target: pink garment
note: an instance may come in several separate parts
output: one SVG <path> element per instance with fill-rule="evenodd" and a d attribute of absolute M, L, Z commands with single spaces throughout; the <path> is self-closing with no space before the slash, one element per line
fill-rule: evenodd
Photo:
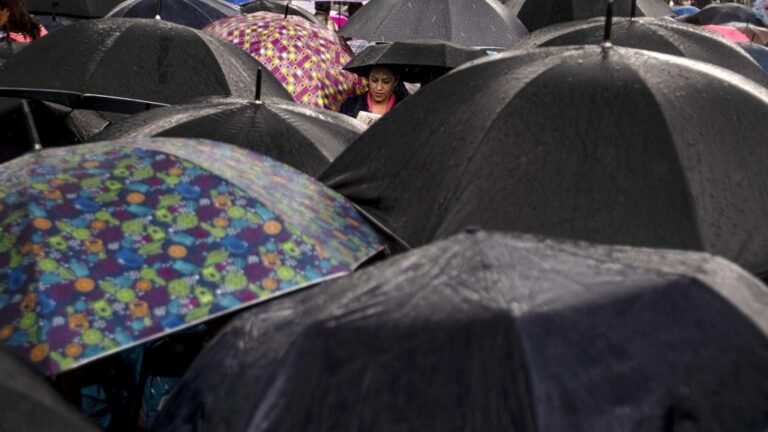
<path fill-rule="evenodd" d="M 330 18 L 336 25 L 336 27 L 340 29 L 341 27 L 345 25 L 348 20 L 347 16 L 336 14 L 338 13 L 332 12 L 331 13 Z"/>
<path fill-rule="evenodd" d="M 24 34 L 20 33 L 11 32 L 7 35 L 12 41 L 17 42 L 32 42 L 32 38 Z M 47 30 L 44 26 L 40 25 L 40 38 L 48 34 Z"/>
<path fill-rule="evenodd" d="M 740 31 L 732 27 L 720 25 L 704 25 L 703 27 L 713 32 L 718 33 L 724 36 L 728 39 L 733 42 L 750 42 L 750 39 Z"/>
<path fill-rule="evenodd" d="M 385 112 L 385 114 L 389 112 L 393 106 L 395 102 L 396 98 L 394 94 L 392 94 L 388 102 Z M 369 91 L 366 95 L 366 100 L 369 112 L 373 113 L 373 106 L 370 93 Z"/>

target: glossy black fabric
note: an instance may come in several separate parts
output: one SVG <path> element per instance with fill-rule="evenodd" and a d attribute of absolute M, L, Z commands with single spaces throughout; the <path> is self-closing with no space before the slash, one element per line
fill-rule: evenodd
<path fill-rule="evenodd" d="M 367 130 L 319 178 L 357 204 L 369 215 L 413 247 L 459 232 L 471 224 L 494 230 L 526 232 L 605 243 L 700 250 L 722 255 L 758 273 L 768 270 L 768 201 L 764 199 L 768 184 L 768 147 L 761 126 L 768 115 L 768 90 L 738 74 L 705 63 L 643 50 L 591 46 L 544 48 L 528 51 L 510 51 L 452 72 L 425 87 Z"/>
<path fill-rule="evenodd" d="M 38 372 L 4 349 L 0 348 L 0 407 L 0 430 L 6 431 L 31 432 L 48 432 L 52 431 L 73 432 L 95 432 L 101 430 L 92 424 L 73 406 L 66 402 Z"/>
<path fill-rule="evenodd" d="M 457 67 L 472 60 L 489 55 L 490 48 L 474 48 L 437 40 L 415 40 L 371 45 L 366 48 L 345 65 L 344 69 L 366 77 L 373 66 L 381 65 L 397 71 L 399 77 L 404 81 L 412 83 L 427 83 Z"/>
<path fill-rule="evenodd" d="M 145 109 L 144 105 L 121 101 L 118 97 L 151 102 L 157 104 L 176 104 L 207 96 L 229 96 L 253 98 L 257 71 L 261 64 L 235 45 L 216 39 L 197 30 L 176 24 L 150 19 L 105 18 L 78 22 L 67 26 L 35 42 L 8 60 L 0 69 L 0 95 L 38 98 L 73 107 L 134 112 Z M 265 72 L 262 86 L 264 95 L 292 100 L 287 91 L 270 73 Z M 105 96 L 83 98 L 84 93 Z"/>
<path fill-rule="evenodd" d="M 240 14 L 240 9 L 236 6 L 223 0 L 128 0 L 119 5 L 109 13 L 107 17 L 141 18 L 155 18 L 158 13 L 162 20 L 179 24 L 194 28 L 201 29 L 212 22 L 226 17 Z"/>
<path fill-rule="evenodd" d="M 527 30 L 513 14 L 505 10 L 502 5 L 493 0 L 377 0 L 368 3 L 351 17 L 339 32 L 342 36 L 375 42 L 380 41 L 402 41 L 424 39 L 433 39 L 446 41 L 468 46 L 483 46 L 506 47 L 522 36 L 527 34 Z"/>
<path fill-rule="evenodd" d="M 318 175 L 355 139 L 363 132 L 362 126 L 343 115 L 325 110 L 309 108 L 298 104 L 277 99 L 267 99 L 262 102 L 234 99 L 215 99 L 205 102 L 155 109 L 145 113 L 135 115 L 126 120 L 112 125 L 90 141 L 97 141 L 155 136 L 202 138 L 225 142 L 249 149 L 271 157 L 313 176 Z"/>
<path fill-rule="evenodd" d="M 768 400 L 768 288 L 736 266 L 711 255 L 644 249 L 600 247 L 524 237 L 479 233 L 462 235 L 397 256 L 333 282 L 318 286 L 243 312 L 224 328 L 193 364 L 161 412 L 156 431 L 300 432 L 307 431 L 480 431 L 553 432 L 638 431 L 760 431 L 768 426 L 764 410 Z"/>
<path fill-rule="evenodd" d="M 62 15 L 86 18 L 92 18 L 103 17 L 124 0 L 26 0 L 27 10 L 33 14 L 52 15 Z"/>
<path fill-rule="evenodd" d="M 714 24 L 715 25 L 726 24 L 730 22 L 748 23 L 756 26 L 765 27 L 760 19 L 755 16 L 750 7 L 736 3 L 714 3 L 708 5 L 695 14 L 683 16 L 678 18 L 679 21 L 691 24 L 702 25 Z"/>
<path fill-rule="evenodd" d="M 571 21 L 576 21 L 605 16 L 606 8 L 606 2 L 601 0 L 508 0 L 506 4 L 507 9 L 516 15 L 531 32 L 554 24 Z M 639 17 L 661 17 L 670 16 L 674 13 L 665 0 L 637 0 L 635 14 Z M 613 2 L 613 16 L 629 17 L 631 13 L 631 0 Z"/>
<path fill-rule="evenodd" d="M 240 5 L 241 11 L 246 14 L 265 11 L 274 13 L 285 14 L 286 8 L 286 2 L 273 1 L 269 0 L 257 0 L 245 3 Z M 309 21 L 322 27 L 326 27 L 312 13 L 300 7 L 291 5 L 287 5 L 288 9 L 288 15 L 299 16 Z"/>
<path fill-rule="evenodd" d="M 702 61 L 726 68 L 739 73 L 768 87 L 768 74 L 762 69 L 742 50 L 724 37 L 708 30 L 667 19 L 639 18 L 615 18 L 613 22 L 611 32 L 611 43 L 620 46 L 642 49 L 680 56 Z M 590 20 L 553 25 L 534 32 L 514 45 L 514 49 L 525 49 L 541 47 L 600 44 L 604 38 L 605 18 L 595 18 Z"/>

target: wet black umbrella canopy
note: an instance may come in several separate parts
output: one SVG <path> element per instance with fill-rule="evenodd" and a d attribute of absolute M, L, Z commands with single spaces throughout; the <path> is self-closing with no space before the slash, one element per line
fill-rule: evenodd
<path fill-rule="evenodd" d="M 492 50 L 488 48 L 469 47 L 438 40 L 414 40 L 371 45 L 366 48 L 345 65 L 344 69 L 350 71 L 367 78 L 371 69 L 375 66 L 383 66 L 397 72 L 399 78 L 404 81 L 414 83 L 428 82 L 467 62 L 493 54 L 504 49 Z"/>
<path fill-rule="evenodd" d="M 516 15 L 531 32 L 554 24 L 571 21 L 576 21 L 603 16 L 605 11 L 605 1 L 587 0 L 509 0 L 506 4 L 507 9 Z M 660 17 L 669 16 L 674 13 L 665 0 L 624 0 L 615 3 L 614 15 L 627 17 L 632 16 Z"/>
<path fill-rule="evenodd" d="M 506 10 L 494 0 L 377 0 L 368 3 L 351 17 L 339 32 L 342 36 L 372 41 L 400 41 L 422 39 L 436 39 L 471 46 L 483 46 L 506 47 L 528 32 L 514 15 Z"/>
<path fill-rule="evenodd" d="M 93 137 L 92 141 L 155 136 L 204 138 L 225 142 L 253 150 L 288 164 L 310 175 L 316 176 L 330 164 L 363 130 L 362 126 L 350 118 L 341 114 L 319 109 L 313 109 L 291 102 L 275 99 L 268 99 L 261 101 L 224 98 L 191 104 L 154 109 L 114 124 L 100 134 Z"/>
<path fill-rule="evenodd" d="M 12 57 L 0 69 L 0 96 L 37 98 L 76 108 L 87 108 L 108 111 L 135 112 L 154 106 L 188 102 L 196 98 L 210 96 L 231 96 L 249 98 L 254 95 L 257 70 L 261 65 L 257 60 L 232 44 L 220 41 L 197 30 L 176 24 L 150 19 L 107 18 L 79 22 L 65 27 L 43 38 Z M 289 94 L 272 75 L 267 73 L 264 80 L 264 95 L 292 100 Z"/>
<path fill-rule="evenodd" d="M 159 431 L 255 431 L 516 431 L 520 432 L 605 431 L 764 430 L 768 424 L 763 411 L 768 401 L 768 319 L 768 288 L 730 262 L 706 254 L 574 244 L 481 232 L 456 236 L 388 260 L 344 278 L 247 311 L 229 323 L 195 361 L 160 414 L 154 428 Z"/>
<path fill-rule="evenodd" d="M 616 18 L 613 22 L 611 32 L 611 43 L 620 46 L 642 49 L 680 56 L 711 63 L 739 73 L 768 87 L 768 74 L 762 69 L 742 50 L 723 36 L 701 28 L 683 24 L 667 19 L 643 18 Z M 525 49 L 539 47 L 598 44 L 602 42 L 604 35 L 604 18 L 594 18 L 589 20 L 552 25 L 532 33 L 514 45 L 514 49 Z"/>
<path fill-rule="evenodd" d="M 475 225 L 488 229 L 535 233 L 605 243 L 703 250 L 724 256 L 760 274 L 768 269 L 768 230 L 764 221 L 768 206 L 764 196 L 768 186 L 768 150 L 761 125 L 768 116 L 768 90 L 740 75 L 709 64 L 643 50 L 615 47 L 581 46 L 512 51 L 458 69 L 428 85 L 372 126 L 321 175 L 320 179 L 358 204 L 365 212 L 411 246 L 422 245 Z"/>
<path fill-rule="evenodd" d="M 736 3 L 714 3 L 708 5 L 695 14 L 687 15 L 678 18 L 676 20 L 690 24 L 703 25 L 714 24 L 712 25 L 726 24 L 730 22 L 737 22 L 764 27 L 762 22 L 753 12 L 750 7 Z"/>
<path fill-rule="evenodd" d="M 107 17 L 144 18 L 151 18 L 160 17 L 160 19 L 194 28 L 201 29 L 212 22 L 225 17 L 240 14 L 240 9 L 236 6 L 223 0 L 127 0 L 111 10 Z"/>

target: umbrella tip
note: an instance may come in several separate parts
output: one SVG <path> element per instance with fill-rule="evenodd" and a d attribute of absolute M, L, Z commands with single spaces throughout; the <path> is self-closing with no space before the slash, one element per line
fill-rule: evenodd
<path fill-rule="evenodd" d="M 286 2 L 284 14 L 284 19 L 287 19 L 289 14 L 289 9 L 291 4 L 291 0 L 290 0 Z"/>
<path fill-rule="evenodd" d="M 256 88 L 255 101 L 258 103 L 262 103 L 261 98 L 262 76 L 262 68 L 258 67 L 257 71 L 256 80 Z"/>
<path fill-rule="evenodd" d="M 630 20 L 632 20 L 636 15 L 637 0 L 632 0 L 631 3 L 630 16 Z"/>
<path fill-rule="evenodd" d="M 613 0 L 608 0 L 606 9 L 605 26 L 603 43 L 601 45 L 604 50 L 612 48 L 611 37 L 612 24 L 613 12 Z"/>

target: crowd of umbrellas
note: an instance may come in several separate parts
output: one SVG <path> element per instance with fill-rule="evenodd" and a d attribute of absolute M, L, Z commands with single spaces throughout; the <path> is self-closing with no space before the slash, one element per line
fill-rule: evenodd
<path fill-rule="evenodd" d="M 302 431 L 307 430 L 768 431 L 768 209 L 768 148 L 762 127 L 768 116 L 768 31 L 757 6 L 718 2 L 680 16 L 663 0 L 370 0 L 336 33 L 303 8 L 272 0 L 236 5 L 219 0 L 27 0 L 28 9 L 47 25 L 50 34 L 30 43 L 5 43 L 0 74 L 0 374 L 0 430 Z M 336 112 L 345 99 L 365 92 L 367 71 L 378 64 L 421 87 L 370 127 Z M 106 416 L 85 405 L 86 388 L 97 386 L 108 406 Z M 159 396 L 152 378 L 174 379 Z M 353 41 L 368 41 L 365 49 L 352 51 Z"/>

